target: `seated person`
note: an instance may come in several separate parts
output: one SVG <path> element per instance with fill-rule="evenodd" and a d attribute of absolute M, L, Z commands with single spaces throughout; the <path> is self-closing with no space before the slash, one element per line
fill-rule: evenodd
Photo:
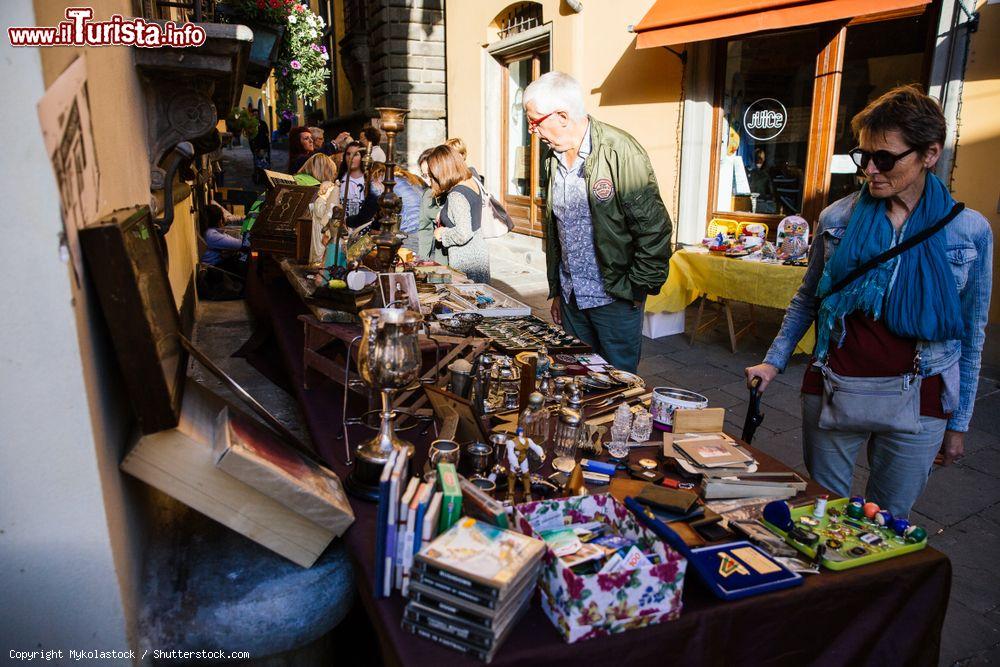
<path fill-rule="evenodd" d="M 237 275 L 241 277 L 245 275 L 246 269 L 246 263 L 240 260 L 239 251 L 244 247 L 245 241 L 227 234 L 222 228 L 225 223 L 224 209 L 220 206 L 214 203 L 205 208 L 206 226 L 203 237 L 207 248 L 201 257 L 201 263 L 215 267 Z"/>

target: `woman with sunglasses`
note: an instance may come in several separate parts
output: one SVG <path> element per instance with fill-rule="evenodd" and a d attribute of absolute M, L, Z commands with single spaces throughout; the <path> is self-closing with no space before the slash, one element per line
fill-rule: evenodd
<path fill-rule="evenodd" d="M 941 154 L 947 125 L 938 103 L 914 86 L 900 86 L 873 101 L 851 121 L 860 145 L 850 153 L 866 180 L 860 191 L 831 204 L 820 215 L 805 277 L 762 364 L 745 369 L 748 381 L 763 391 L 785 367 L 798 341 L 814 323 L 818 341 L 802 384 L 803 449 L 806 467 L 815 480 L 840 496 L 850 496 L 854 465 L 860 449 L 867 443 L 870 472 L 865 496 L 898 517 L 906 517 L 925 486 L 936 455 L 941 451 L 945 466 L 961 457 L 974 406 L 991 291 L 992 233 L 983 215 L 955 204 L 946 186 L 932 171 Z M 884 255 L 897 244 L 906 250 L 892 258 Z"/>

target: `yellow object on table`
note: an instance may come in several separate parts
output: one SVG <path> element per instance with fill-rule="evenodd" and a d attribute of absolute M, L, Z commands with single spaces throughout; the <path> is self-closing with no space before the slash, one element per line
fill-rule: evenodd
<path fill-rule="evenodd" d="M 709 253 L 682 249 L 671 256 L 668 278 L 659 294 L 647 299 L 645 310 L 652 313 L 681 311 L 702 295 L 761 306 L 785 310 L 803 280 L 805 267 L 742 260 Z M 815 328 L 811 327 L 798 345 L 795 352 L 812 353 L 815 341 Z"/>

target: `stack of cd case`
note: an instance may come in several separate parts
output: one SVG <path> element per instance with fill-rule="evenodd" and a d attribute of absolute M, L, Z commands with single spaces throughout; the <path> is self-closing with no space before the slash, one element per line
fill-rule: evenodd
<path fill-rule="evenodd" d="M 536 539 L 466 517 L 422 549 L 415 558 L 402 627 L 419 636 L 487 662 L 491 660 L 506 637 L 530 604 L 541 565 L 544 543 Z"/>

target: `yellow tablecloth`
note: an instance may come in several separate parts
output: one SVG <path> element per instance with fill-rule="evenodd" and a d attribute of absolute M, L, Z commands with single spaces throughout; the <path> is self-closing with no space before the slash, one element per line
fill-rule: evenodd
<path fill-rule="evenodd" d="M 693 302 L 702 294 L 765 307 L 786 309 L 803 279 L 806 268 L 728 258 L 723 256 L 680 249 L 671 256 L 668 278 L 659 294 L 647 298 L 646 312 L 678 312 Z M 815 338 L 814 328 L 810 328 L 797 347 L 796 352 L 812 353 Z"/>

